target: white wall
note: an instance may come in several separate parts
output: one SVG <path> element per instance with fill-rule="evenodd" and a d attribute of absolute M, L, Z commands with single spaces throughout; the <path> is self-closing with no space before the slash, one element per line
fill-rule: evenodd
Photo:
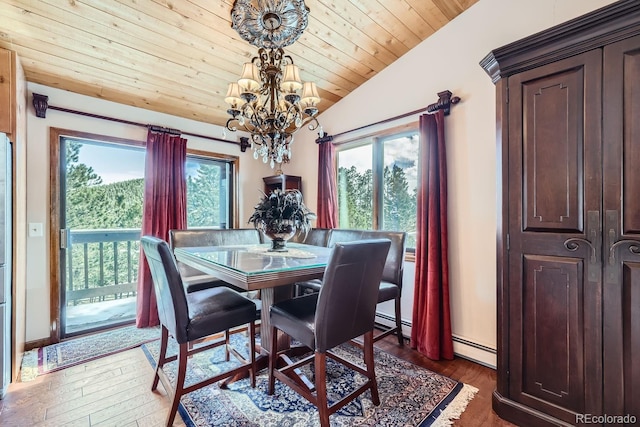
<path fill-rule="evenodd" d="M 451 115 L 446 118 L 449 198 L 449 248 L 452 324 L 454 337 L 491 349 L 496 349 L 496 151 L 495 88 L 488 76 L 478 64 L 491 50 L 613 2 L 608 0 L 481 0 L 457 18 L 321 115 L 319 119 L 326 132 L 336 134 L 421 108 L 437 100 L 437 93 L 448 88 L 463 101 L 452 108 Z M 297 142 L 294 163 L 287 168 L 287 173 L 303 175 L 305 182 L 305 199 L 313 210 L 316 205 L 317 190 L 310 182 L 317 173 L 317 161 L 308 164 L 298 160 L 302 158 L 317 158 L 317 151 L 309 136 L 302 135 Z M 453 348 L 458 353 L 495 367 L 495 354 L 456 341 Z M 411 322 L 412 302 L 404 300 L 403 318 Z M 405 297 L 413 292 L 413 283 L 405 282 Z"/>
<path fill-rule="evenodd" d="M 50 323 L 49 301 L 50 297 L 49 211 L 50 204 L 49 157 L 49 128 L 53 127 L 142 141 L 146 140 L 147 129 L 143 127 L 128 125 L 48 109 L 46 119 L 36 118 L 31 102 L 33 92 L 49 96 L 50 105 L 141 123 L 159 125 L 197 134 L 223 138 L 221 127 L 106 101 L 36 84 L 28 83 L 27 180 L 27 223 L 44 223 L 43 237 L 27 237 L 27 301 L 26 342 L 49 337 Z M 263 187 L 262 177 L 273 174 L 268 167 L 253 159 L 250 152 L 241 153 L 239 146 L 186 135 L 188 148 L 239 156 L 240 160 L 239 196 L 240 226 L 244 228 Z M 234 140 L 240 136 L 227 131 L 226 139 Z"/>
<path fill-rule="evenodd" d="M 496 266 L 495 253 L 496 211 L 495 88 L 478 63 L 490 50 L 608 4 L 611 0 L 481 0 L 467 11 L 320 116 L 321 123 L 328 133 L 335 134 L 424 107 L 437 99 L 436 93 L 447 88 L 462 99 L 446 120 L 449 182 L 450 272 L 453 333 L 456 337 L 493 350 L 496 346 Z M 37 119 L 31 110 L 28 119 L 28 222 L 41 222 L 47 224 L 49 203 L 48 130 L 50 126 L 144 140 L 146 131 L 141 128 L 100 121 L 49 110 L 47 119 Z M 49 95 L 51 104 L 130 120 L 167 126 L 202 134 L 221 136 L 221 130 L 217 127 L 30 84 L 29 90 Z M 49 259 L 47 238 L 28 238 L 27 342 L 49 336 Z M 317 149 L 313 141 L 316 134 L 302 130 L 296 136 L 292 163 L 283 167 L 284 173 L 302 176 L 306 202 L 313 211 L 317 205 Z M 245 222 L 257 200 L 253 192 L 262 187 L 261 177 L 273 172 L 246 154 L 241 157 L 241 223 Z M 455 342 L 455 352 L 495 366 L 495 354 Z M 190 147 L 239 155 L 239 149 L 231 145 L 189 138 Z M 412 281 L 407 276 L 403 318 L 411 320 Z"/>

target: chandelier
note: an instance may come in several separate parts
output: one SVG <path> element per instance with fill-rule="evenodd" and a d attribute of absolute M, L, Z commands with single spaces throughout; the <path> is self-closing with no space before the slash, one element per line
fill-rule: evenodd
<path fill-rule="evenodd" d="M 258 48 L 258 55 L 243 66 L 241 75 L 237 82 L 230 83 L 224 100 L 230 107 L 227 111 L 230 116 L 225 126 L 228 130 L 235 131 L 239 128 L 250 133 L 251 146 L 255 160 L 261 157 L 264 163 L 270 162 L 271 169 L 277 163 L 289 163 L 292 154 L 291 147 L 295 132 L 306 124 L 311 131 L 320 127 L 316 117 L 318 112 L 317 105 L 320 100 L 315 82 L 304 82 L 300 79 L 299 68 L 295 65 L 291 56 L 285 54 L 283 48 L 295 42 L 302 34 L 307 25 L 309 9 L 305 5 L 303 0 L 236 0 L 231 10 L 232 26 L 242 38 Z"/>

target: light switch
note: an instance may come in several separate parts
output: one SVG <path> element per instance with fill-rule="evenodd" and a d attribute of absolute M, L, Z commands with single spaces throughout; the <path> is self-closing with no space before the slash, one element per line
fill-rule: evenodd
<path fill-rule="evenodd" d="M 29 237 L 42 237 L 43 235 L 43 224 L 41 223 L 29 223 Z"/>

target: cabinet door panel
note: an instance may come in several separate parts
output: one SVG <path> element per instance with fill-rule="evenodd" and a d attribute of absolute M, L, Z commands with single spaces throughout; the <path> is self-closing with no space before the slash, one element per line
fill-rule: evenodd
<path fill-rule="evenodd" d="M 524 204 L 523 209 L 524 230 L 547 231 L 560 230 L 579 233 L 583 231 L 583 196 L 580 179 L 583 175 L 582 154 L 582 131 L 584 126 L 582 114 L 584 95 L 584 69 L 582 67 L 522 82 L 523 125 Z"/>
<path fill-rule="evenodd" d="M 584 413 L 587 407 L 594 414 L 602 409 L 601 306 L 602 273 L 601 250 L 601 96 L 602 52 L 595 50 L 509 77 L 509 253 L 509 386 L 511 399 L 569 423 L 574 423 L 576 414 Z"/>
<path fill-rule="evenodd" d="M 623 305 L 622 309 L 623 327 L 623 351 L 624 383 L 624 403 L 623 414 L 630 414 L 640 420 L 640 374 L 640 322 L 640 263 L 625 263 L 623 269 L 623 280 L 622 284 L 623 290 Z"/>
<path fill-rule="evenodd" d="M 522 318 L 524 327 L 523 334 L 523 377 L 522 392 L 529 397 L 555 403 L 563 407 L 583 410 L 582 392 L 584 385 L 584 358 L 582 349 L 582 323 L 583 311 L 579 303 L 582 299 L 582 260 L 574 258 L 529 256 L 525 254 L 524 261 L 523 302 Z"/>
<path fill-rule="evenodd" d="M 633 234 L 637 236 L 640 232 L 640 119 L 640 43 L 637 38 L 624 43 L 629 47 L 635 47 L 634 50 L 623 52 L 623 78 L 624 108 L 622 112 L 623 128 L 623 192 L 623 231 L 625 235 Z"/>
<path fill-rule="evenodd" d="M 604 50 L 604 114 L 603 123 L 604 146 L 603 155 L 603 192 L 605 214 L 604 235 L 604 291 L 603 295 L 604 317 L 604 409 L 607 414 L 633 414 L 640 419 L 640 401 L 637 397 L 640 390 L 640 375 L 637 361 L 640 360 L 640 300 L 638 296 L 640 283 L 640 83 L 640 37 L 634 37 L 607 46 Z M 631 389 L 635 392 L 635 400 L 631 400 Z"/>

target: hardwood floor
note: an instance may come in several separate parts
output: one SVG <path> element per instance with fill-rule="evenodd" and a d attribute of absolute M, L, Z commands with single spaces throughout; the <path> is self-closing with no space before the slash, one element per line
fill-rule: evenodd
<path fill-rule="evenodd" d="M 156 392 L 149 391 L 153 371 L 142 351 L 136 348 L 70 368 L 37 377 L 33 382 L 11 384 L 8 393 L 0 403 L 0 425 L 4 427 L 52 426 L 87 426 L 150 427 L 163 425 L 170 402 L 161 386 Z M 423 367 L 477 387 L 479 391 L 459 420 L 455 420 L 455 426 L 513 426 L 500 418 L 491 410 L 491 394 L 495 386 L 495 371 L 464 359 L 457 358 L 453 361 L 433 362 L 408 347 L 398 347 L 395 337 L 388 337 L 375 344 L 383 350 Z M 184 426 L 182 419 L 177 415 L 174 426 Z"/>
<path fill-rule="evenodd" d="M 411 362 L 417 365 L 464 383 L 475 386 L 479 390 L 462 415 L 459 420 L 455 420 L 454 426 L 476 427 L 505 427 L 515 425 L 503 420 L 497 416 L 491 407 L 492 394 L 496 384 L 496 371 L 463 358 L 456 357 L 453 361 L 432 361 L 425 356 L 410 348 L 406 343 L 404 347 L 398 347 L 396 336 L 389 336 L 376 343 L 377 347 L 397 357 Z"/>

